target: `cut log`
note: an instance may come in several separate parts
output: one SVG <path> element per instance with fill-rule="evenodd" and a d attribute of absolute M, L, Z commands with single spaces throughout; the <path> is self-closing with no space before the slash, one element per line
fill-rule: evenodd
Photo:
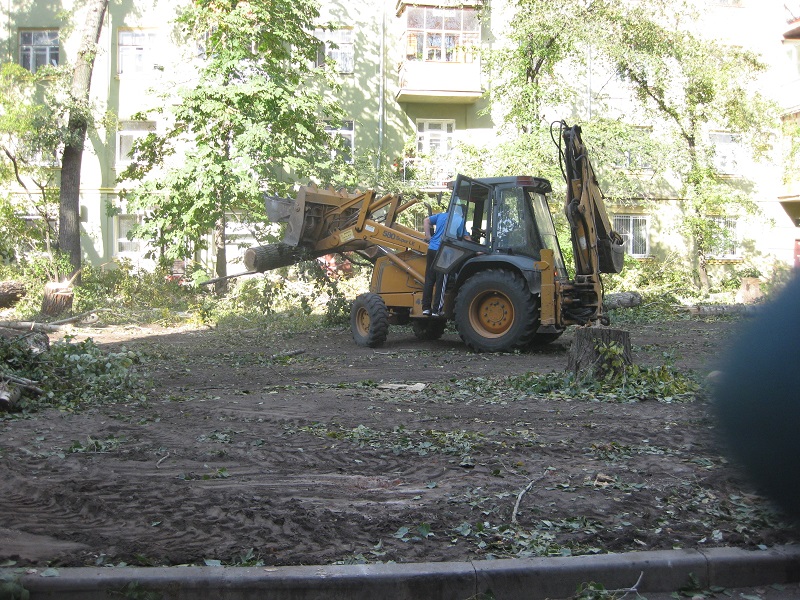
<path fill-rule="evenodd" d="M 71 282 L 66 283 L 50 282 L 45 286 L 41 309 L 41 314 L 50 317 L 57 317 L 72 310 L 73 300 L 74 296 Z"/>
<path fill-rule="evenodd" d="M 632 357 L 629 331 L 602 327 L 584 327 L 576 330 L 576 335 L 568 354 L 567 370 L 573 372 L 576 376 L 580 373 L 598 379 L 619 373 L 626 365 L 632 364 Z M 615 349 L 611 351 L 602 350 L 609 347 Z"/>
<path fill-rule="evenodd" d="M 9 382 L 0 380 L 0 412 L 11 412 L 15 407 L 22 394 L 22 389 L 18 386 L 9 383 Z"/>
<path fill-rule="evenodd" d="M 603 301 L 603 305 L 606 310 L 612 310 L 622 308 L 632 308 L 640 305 L 642 301 L 642 297 L 640 293 L 634 291 L 630 292 L 623 292 L 608 294 L 605 295 Z"/>
<path fill-rule="evenodd" d="M 245 251 L 244 260 L 244 265 L 247 270 L 251 272 L 263 272 L 295 264 L 303 261 L 304 251 L 302 248 L 283 244 L 271 244 L 271 245 L 251 247 Z"/>
<path fill-rule="evenodd" d="M 7 281 L 0 281 L 0 308 L 7 308 L 12 306 L 23 297 L 25 296 L 26 288 L 24 282 L 12 280 Z"/>

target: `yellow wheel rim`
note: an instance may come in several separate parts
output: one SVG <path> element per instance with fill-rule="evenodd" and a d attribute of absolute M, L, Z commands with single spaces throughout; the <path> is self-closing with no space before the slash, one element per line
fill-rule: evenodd
<path fill-rule="evenodd" d="M 470 324 L 474 330 L 484 337 L 499 337 L 505 334 L 510 329 L 514 322 L 515 316 L 513 304 L 507 295 L 494 290 L 476 296 L 471 303 L 469 309 Z"/>
<path fill-rule="evenodd" d="M 359 334 L 363 337 L 369 336 L 370 324 L 371 320 L 368 312 L 366 308 L 361 307 L 357 310 L 356 317 L 356 327 Z"/>

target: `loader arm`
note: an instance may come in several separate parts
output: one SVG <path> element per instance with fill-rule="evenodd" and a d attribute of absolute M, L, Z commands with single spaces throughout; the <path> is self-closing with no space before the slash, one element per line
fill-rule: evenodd
<path fill-rule="evenodd" d="M 400 195 L 390 194 L 379 197 L 374 190 L 348 192 L 321 188 L 313 185 L 301 187 L 294 199 L 265 196 L 265 207 L 270 221 L 287 223 L 282 243 L 251 248 L 246 251 L 244 261 L 248 270 L 260 272 L 293 264 L 326 254 L 355 251 L 373 261 L 381 255 L 409 251 L 423 255 L 427 253 L 428 245 L 424 239 L 424 234 L 396 222 L 398 214 L 419 202 L 415 199 L 405 201 Z M 420 280 L 424 277 L 403 263 L 402 258 L 393 255 L 392 259 L 415 279 Z"/>

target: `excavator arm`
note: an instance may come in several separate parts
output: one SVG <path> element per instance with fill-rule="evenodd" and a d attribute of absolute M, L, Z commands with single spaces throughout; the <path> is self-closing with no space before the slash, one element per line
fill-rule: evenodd
<path fill-rule="evenodd" d="M 559 127 L 558 145 L 566 188 L 564 211 L 570 227 L 575 269 L 575 280 L 556 283 L 555 312 L 560 313 L 561 325 L 609 322 L 603 311 L 603 289 L 600 273 L 621 273 L 624 260 L 624 241 L 621 235 L 613 229 L 605 207 L 604 197 L 599 185 L 581 137 L 581 127 L 569 126 L 561 120 Z M 543 314 L 545 306 L 547 302 L 543 300 Z"/>
<path fill-rule="evenodd" d="M 577 126 L 568 127 L 562 120 L 561 124 L 561 137 L 564 142 L 562 160 L 567 188 L 565 206 L 565 213 L 571 228 L 575 260 L 576 275 L 597 275 L 601 273 L 618 273 L 622 270 L 624 258 L 624 241 L 620 234 L 614 231 L 605 208 L 604 198 L 588 156 L 587 150 L 581 139 L 581 128 Z"/>

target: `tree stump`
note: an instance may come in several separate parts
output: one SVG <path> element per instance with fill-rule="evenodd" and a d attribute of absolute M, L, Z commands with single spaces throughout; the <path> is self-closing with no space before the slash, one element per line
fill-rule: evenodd
<path fill-rule="evenodd" d="M 632 362 L 630 336 L 629 331 L 602 327 L 584 327 L 576 330 L 576 335 L 568 354 L 567 370 L 573 372 L 576 376 L 582 372 L 597 379 L 605 378 L 610 374 L 615 375 Z M 614 348 L 609 351 L 603 348 Z"/>
<path fill-rule="evenodd" d="M 6 308 L 12 306 L 24 296 L 26 292 L 26 288 L 24 283 L 20 281 L 11 280 L 0 282 L 0 308 Z"/>
<path fill-rule="evenodd" d="M 50 317 L 57 317 L 67 312 L 72 310 L 74 296 L 71 282 L 65 283 L 51 282 L 45 285 L 41 309 L 41 314 Z"/>

